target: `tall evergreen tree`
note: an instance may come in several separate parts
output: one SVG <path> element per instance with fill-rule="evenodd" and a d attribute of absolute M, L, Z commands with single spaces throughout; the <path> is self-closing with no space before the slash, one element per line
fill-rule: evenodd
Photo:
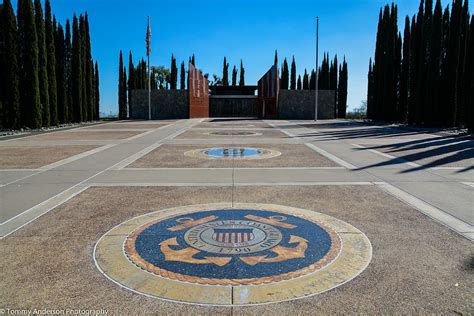
<path fill-rule="evenodd" d="M 298 75 L 297 84 L 297 90 L 302 90 L 302 84 L 301 75 Z"/>
<path fill-rule="evenodd" d="M 241 59 L 240 68 L 240 75 L 239 86 L 245 86 L 245 70 L 243 65 L 243 61 Z"/>
<path fill-rule="evenodd" d="M 3 45 L 4 41 L 3 18 L 3 4 L 4 3 L 0 4 L 0 72 L 1 74 L 5 73 L 5 53 Z M 4 76 L 0 76 L 0 130 L 5 128 L 5 110 L 3 106 L 4 90 Z"/>
<path fill-rule="evenodd" d="M 125 100 L 123 97 L 124 93 L 123 91 L 124 83 L 123 85 L 124 75 L 124 68 L 122 55 L 122 51 L 120 49 L 119 66 L 119 73 L 118 94 L 118 98 L 119 118 L 121 120 L 126 119 L 126 107 Z"/>
<path fill-rule="evenodd" d="M 305 68 L 303 79 L 303 90 L 309 90 L 309 79 L 308 74 L 306 69 Z"/>
<path fill-rule="evenodd" d="M 195 66 L 195 56 L 193 53 L 191 60 L 192 65 Z"/>
<path fill-rule="evenodd" d="M 312 70 L 311 71 L 309 82 L 309 86 L 310 90 L 315 90 L 316 84 L 316 72 L 314 69 Z"/>
<path fill-rule="evenodd" d="M 177 82 L 178 72 L 176 62 L 176 58 L 175 60 L 174 55 L 172 55 L 171 65 L 170 76 L 170 89 L 174 90 L 177 89 Z"/>
<path fill-rule="evenodd" d="M 296 88 L 296 65 L 294 55 L 293 57 L 291 67 L 291 76 L 290 85 L 290 89 L 295 90 Z"/>
<path fill-rule="evenodd" d="M 462 11 L 460 17 L 460 27 L 459 40 L 460 44 L 459 53 L 459 61 L 457 82 L 458 82 L 456 89 L 457 89 L 458 108 L 456 112 L 456 115 L 454 123 L 455 126 L 464 126 L 466 121 L 466 104 L 464 104 L 465 96 L 469 91 L 465 91 L 465 84 L 464 80 L 465 76 L 466 48 L 469 34 L 469 22 L 470 18 L 469 9 L 469 5 L 468 0 L 464 0 L 464 4 L 462 6 Z M 473 58 L 472 56 L 469 58 Z"/>
<path fill-rule="evenodd" d="M 42 6 L 40 0 L 34 0 L 35 12 L 35 23 L 38 42 L 38 50 L 39 72 L 38 71 L 40 94 L 40 98 L 42 113 L 42 126 L 50 127 L 50 106 L 49 95 L 48 74 L 47 51 L 46 47 L 45 26 L 43 11 Z"/>
<path fill-rule="evenodd" d="M 410 60 L 410 18 L 406 15 L 405 23 L 403 45 L 403 52 L 401 72 L 400 79 L 400 89 L 399 98 L 398 115 L 397 120 L 401 122 L 405 122 L 407 113 L 409 92 L 408 87 L 409 80 Z"/>
<path fill-rule="evenodd" d="M 275 50 L 274 65 L 278 65 L 278 55 L 277 50 Z"/>
<path fill-rule="evenodd" d="M 81 122 L 83 119 L 83 97 L 83 87 L 82 89 L 83 81 L 83 74 L 82 65 L 81 48 L 82 44 L 81 34 L 79 30 L 79 22 L 75 14 L 73 18 L 72 35 L 72 46 L 71 53 L 72 57 L 71 64 L 71 85 L 70 90 L 72 97 L 72 106 L 73 122 Z"/>
<path fill-rule="evenodd" d="M 334 91 L 335 92 L 334 101 L 334 117 L 338 117 L 337 111 L 338 109 L 337 101 L 338 95 L 338 90 L 337 92 L 338 86 L 338 64 L 337 55 L 336 55 L 331 63 L 329 73 L 329 89 Z"/>
<path fill-rule="evenodd" d="M 466 113 L 466 124 L 470 132 L 474 132 L 474 59 L 471 57 L 474 56 L 474 15 L 471 17 L 469 30 L 467 40 L 465 59 L 464 85 L 466 94 L 464 96 L 464 101 Z"/>
<path fill-rule="evenodd" d="M 62 124 L 68 122 L 68 98 L 66 90 L 66 81 L 65 66 L 66 62 L 65 57 L 65 43 L 64 32 L 60 23 L 56 28 L 54 37 L 55 43 L 55 62 L 56 84 L 57 88 L 56 92 L 57 98 L 58 122 Z"/>
<path fill-rule="evenodd" d="M 81 67 L 82 73 L 81 77 L 82 85 L 82 121 L 89 121 L 88 115 L 89 113 L 88 109 L 89 101 L 89 97 L 87 85 L 88 78 L 87 77 L 88 69 L 87 71 L 88 66 L 87 53 L 86 41 L 87 41 L 86 37 L 86 33 L 85 20 L 84 16 L 81 14 L 79 18 L 79 31 L 81 35 L 81 61 L 82 69 Z"/>
<path fill-rule="evenodd" d="M 65 86 L 66 101 L 65 105 L 67 105 L 67 113 L 66 122 L 70 122 L 74 121 L 73 98 L 73 92 L 72 63 L 72 53 L 71 30 L 69 18 L 66 22 L 65 30 L 64 47 L 64 68 L 65 80 L 64 78 Z"/>
<path fill-rule="evenodd" d="M 0 62 L 2 66 L 2 75 L 0 79 L 1 91 L 0 99 L 2 100 L 3 120 L 3 124 L 0 122 L 5 128 L 11 128 L 16 129 L 20 127 L 20 121 L 21 117 L 20 108 L 20 95 L 19 86 L 20 82 L 19 73 L 19 68 L 17 56 L 18 52 L 18 46 L 17 44 L 18 34 L 16 18 L 10 0 L 4 0 L 2 12 L 0 14 L 1 19 L 2 36 L 3 48 Z"/>
<path fill-rule="evenodd" d="M 50 114 L 50 124 L 57 126 L 59 123 L 58 117 L 57 92 L 56 69 L 55 44 L 54 39 L 54 31 L 53 27 L 50 0 L 45 0 L 45 41 L 47 56 L 47 67 L 48 83 L 48 87 Z"/>
<path fill-rule="evenodd" d="M 88 14 L 86 11 L 84 18 L 84 27 L 85 63 L 85 83 L 87 99 L 86 107 L 87 109 L 87 117 L 89 121 L 94 120 L 95 113 L 94 86 L 93 88 L 94 76 L 94 64 L 92 59 L 92 55 L 90 37 L 90 31 L 88 18 Z"/>
<path fill-rule="evenodd" d="M 224 57 L 223 66 L 222 84 L 224 86 L 229 86 L 228 71 L 229 64 L 227 62 L 226 57 Z"/>
<path fill-rule="evenodd" d="M 122 102 L 124 105 L 124 119 L 126 119 L 129 117 L 128 114 L 127 110 L 128 108 L 128 97 L 127 93 L 128 89 L 127 84 L 127 74 L 126 67 L 124 66 L 122 74 L 123 74 L 122 85 L 123 85 L 121 91 L 122 89 L 122 95 L 121 97 L 123 101 Z"/>
<path fill-rule="evenodd" d="M 348 83 L 348 67 L 345 59 L 344 57 L 343 63 L 340 67 L 339 72 L 340 70 L 339 78 L 338 91 L 337 89 L 338 95 L 338 99 L 337 97 L 338 103 L 337 102 L 338 109 L 338 113 L 337 117 L 340 118 L 346 118 L 347 103 Z"/>
<path fill-rule="evenodd" d="M 128 110 L 129 118 L 133 118 L 133 109 L 132 102 L 131 97 L 132 99 L 132 95 L 131 91 L 135 89 L 135 68 L 133 62 L 132 50 L 129 53 L 129 65 L 128 72 L 129 70 L 128 81 Z"/>
<path fill-rule="evenodd" d="M 234 88 L 237 84 L 237 69 L 235 65 L 234 66 L 232 72 L 232 86 L 234 86 Z"/>
<path fill-rule="evenodd" d="M 372 119 L 374 119 L 374 100 L 375 96 L 374 85 L 374 76 L 372 60 L 371 58 L 369 62 L 368 81 L 367 102 L 367 118 Z"/>
<path fill-rule="evenodd" d="M 180 89 L 183 90 L 185 89 L 186 75 L 185 66 L 184 62 L 181 63 L 180 76 Z"/>
<path fill-rule="evenodd" d="M 289 83 L 289 72 L 287 60 L 285 57 L 282 68 L 281 82 L 280 89 L 288 89 Z"/>
<path fill-rule="evenodd" d="M 96 60 L 95 67 L 95 72 L 94 70 L 95 78 L 95 86 L 94 84 L 95 90 L 95 97 L 94 99 L 96 104 L 95 105 L 95 112 L 96 110 L 95 116 L 96 120 L 99 120 L 100 118 L 100 87 L 99 70 L 98 63 Z"/>
<path fill-rule="evenodd" d="M 19 23 L 18 31 L 20 59 L 20 72 L 21 76 L 20 81 L 20 105 L 22 121 L 24 125 L 34 128 L 38 128 L 42 126 L 42 113 L 40 95 L 40 88 L 38 75 L 39 71 L 38 50 L 38 44 L 37 29 L 35 21 L 35 14 L 31 0 L 18 0 L 18 19 Z"/>

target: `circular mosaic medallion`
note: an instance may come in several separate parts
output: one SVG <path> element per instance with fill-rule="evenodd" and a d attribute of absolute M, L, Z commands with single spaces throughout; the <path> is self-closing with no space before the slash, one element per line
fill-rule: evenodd
<path fill-rule="evenodd" d="M 342 284 L 357 276 L 369 264 L 371 257 L 371 246 L 366 236 L 351 225 L 329 216 L 320 213 L 277 205 L 249 204 L 237 204 L 231 207 L 227 204 L 210 204 L 164 210 L 144 215 L 127 221 L 111 230 L 98 241 L 94 250 L 94 255 L 98 268 L 109 278 L 120 285 L 139 293 L 160 298 L 191 303 L 223 305 L 244 305 L 283 301 L 320 293 Z"/>
<path fill-rule="evenodd" d="M 246 131 L 214 131 L 216 132 L 212 132 L 208 133 L 208 135 L 227 136 L 259 136 L 263 134 L 261 133 Z"/>
<path fill-rule="evenodd" d="M 282 154 L 280 152 L 269 149 L 256 148 L 242 147 L 219 147 L 215 148 L 198 149 L 185 152 L 185 156 L 206 159 L 264 159 L 276 157 Z"/>

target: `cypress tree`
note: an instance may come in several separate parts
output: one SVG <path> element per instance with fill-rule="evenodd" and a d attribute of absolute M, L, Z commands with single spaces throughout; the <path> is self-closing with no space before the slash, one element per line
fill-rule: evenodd
<path fill-rule="evenodd" d="M 290 88 L 291 90 L 295 90 L 296 88 L 296 65 L 294 55 L 293 57 L 291 67 L 291 75 Z"/>
<path fill-rule="evenodd" d="M 466 47 L 466 55 L 465 70 L 464 85 L 466 94 L 464 96 L 465 107 L 466 113 L 466 124 L 470 132 L 474 132 L 474 59 L 471 57 L 474 56 L 474 14 L 471 18 Z"/>
<path fill-rule="evenodd" d="M 338 64 L 337 55 L 336 55 L 331 63 L 330 69 L 329 72 L 329 89 L 334 91 L 335 92 L 334 101 L 334 118 L 338 117 L 337 113 L 338 107 L 337 103 L 338 93 L 337 88 L 338 90 Z"/>
<path fill-rule="evenodd" d="M 18 0 L 18 8 L 19 26 L 18 31 L 20 58 L 20 92 L 20 105 L 22 121 L 24 125 L 34 128 L 38 128 L 42 126 L 42 113 L 40 97 L 40 88 L 38 75 L 39 71 L 38 50 L 38 39 L 36 31 L 35 14 L 31 0 Z"/>
<path fill-rule="evenodd" d="M 83 78 L 81 50 L 81 34 L 79 30 L 79 26 L 77 18 L 75 14 L 73 18 L 72 35 L 72 49 L 71 72 L 71 85 L 70 89 L 72 93 L 72 106 L 73 122 L 81 122 L 83 119 L 83 108 L 82 110 L 83 102 L 82 98 L 83 94 L 83 90 L 82 86 L 83 82 Z"/>
<path fill-rule="evenodd" d="M 240 68 L 240 75 L 239 86 L 245 86 L 245 70 L 243 65 L 243 61 L 241 59 Z"/>
<path fill-rule="evenodd" d="M 375 99 L 374 90 L 374 76 L 372 60 L 371 58 L 369 62 L 368 80 L 367 101 L 367 118 L 372 119 L 374 119 L 374 97 Z"/>
<path fill-rule="evenodd" d="M 227 62 L 226 57 L 224 57 L 223 66 L 222 84 L 224 86 L 229 86 L 228 74 L 228 70 L 229 64 Z"/>
<path fill-rule="evenodd" d="M 96 120 L 99 120 L 100 118 L 100 89 L 99 70 L 98 63 L 96 60 L 95 67 L 95 72 L 94 70 L 95 78 L 95 86 L 94 84 L 95 90 L 95 99 L 94 97 L 95 103 L 95 109 L 96 113 L 95 114 Z"/>
<path fill-rule="evenodd" d="M 193 53 L 191 60 L 192 65 L 195 66 L 195 56 Z"/>
<path fill-rule="evenodd" d="M 305 68 L 303 79 L 303 90 L 309 90 L 309 80 L 307 72 L 307 71 Z"/>
<path fill-rule="evenodd" d="M 40 98 L 42 113 L 42 126 L 46 127 L 50 126 L 50 107 L 49 96 L 48 73 L 47 52 L 46 48 L 45 27 L 43 12 L 42 6 L 40 0 L 34 0 L 35 12 L 35 23 L 38 42 L 38 50 L 39 72 L 38 71 L 40 94 Z"/>
<path fill-rule="evenodd" d="M 435 6 L 432 23 L 430 42 L 430 63 L 427 68 L 427 80 L 428 80 L 425 99 L 427 104 L 431 106 L 428 124 L 435 126 L 440 125 L 440 109 L 441 105 L 440 103 L 441 77 L 442 58 L 443 38 L 443 15 L 441 1 L 437 0 Z"/>
<path fill-rule="evenodd" d="M 453 3 L 449 29 L 447 55 L 446 54 L 447 64 L 447 82 L 445 82 L 447 91 L 447 104 L 449 107 L 447 110 L 447 120 L 446 124 L 449 126 L 454 126 L 458 120 L 457 118 L 459 105 L 458 90 L 459 85 L 458 80 L 459 79 L 458 74 L 460 70 L 460 51 L 461 47 L 460 38 L 463 9 L 461 0 L 454 0 Z"/>
<path fill-rule="evenodd" d="M 65 84 L 65 88 L 66 100 L 65 106 L 67 106 L 67 111 L 66 122 L 70 122 L 74 121 L 73 98 L 73 93 L 72 62 L 72 54 L 71 31 L 69 18 L 66 22 L 65 34 L 64 45 L 64 72 L 65 78 L 64 80 Z"/>
<path fill-rule="evenodd" d="M 315 90 L 316 86 L 316 72 L 314 68 L 313 70 L 312 68 L 311 73 L 308 74 L 309 80 L 309 89 L 311 90 Z"/>
<path fill-rule="evenodd" d="M 186 74 L 184 62 L 181 63 L 180 78 L 180 88 L 181 90 L 185 90 Z"/>
<path fill-rule="evenodd" d="M 372 106 L 368 106 L 368 117 L 375 120 L 379 120 L 381 115 L 381 105 L 383 101 L 383 80 L 384 70 L 383 68 L 384 64 L 383 60 L 384 56 L 383 41 L 383 29 L 384 23 L 387 7 L 385 7 L 382 15 L 382 9 L 380 9 L 378 23 L 376 39 L 375 55 L 374 60 L 372 72 L 371 74 L 372 78 Z M 370 102 L 368 99 L 368 105 Z"/>
<path fill-rule="evenodd" d="M 88 112 L 89 98 L 87 84 L 88 79 L 87 75 L 88 71 L 88 62 L 86 54 L 87 54 L 86 49 L 87 51 L 86 44 L 86 36 L 85 19 L 82 13 L 79 18 L 79 29 L 81 36 L 81 57 L 82 73 L 81 77 L 82 85 L 82 121 L 87 121 L 90 119 L 88 118 L 89 110 Z"/>
<path fill-rule="evenodd" d="M 288 64 L 286 58 L 285 58 L 283 63 L 282 72 L 281 82 L 280 89 L 288 89 L 289 81 L 289 73 Z"/>
<path fill-rule="evenodd" d="M 0 72 L 1 74 L 5 73 L 5 54 L 3 45 L 4 41 L 3 28 L 3 4 L 4 3 L 0 4 Z M 3 106 L 3 100 L 5 92 L 4 91 L 4 76 L 0 76 L 0 129 L 4 129 L 5 127 L 5 110 Z"/>
<path fill-rule="evenodd" d="M 131 91 L 135 89 L 135 68 L 133 62 L 132 50 L 129 53 L 129 65 L 128 72 L 129 70 L 128 81 L 128 108 L 129 117 L 132 118 L 133 116 L 133 112 L 132 101 L 131 99 L 132 95 Z"/>
<path fill-rule="evenodd" d="M 278 55 L 277 50 L 275 50 L 274 65 L 278 65 Z"/>
<path fill-rule="evenodd" d="M 297 90 L 302 90 L 302 84 L 301 75 L 298 75 L 297 84 Z"/>
<path fill-rule="evenodd" d="M 417 49 L 419 43 L 416 40 L 416 33 L 417 29 L 415 16 L 412 17 L 410 36 L 410 59 L 409 61 L 410 65 L 408 86 L 409 84 L 409 97 L 407 113 L 407 120 L 410 125 L 416 123 L 417 101 L 416 99 L 417 83 Z"/>
<path fill-rule="evenodd" d="M 20 85 L 18 58 L 17 60 L 18 47 L 17 43 L 18 33 L 16 19 L 10 0 L 4 0 L 2 12 L 0 13 L 0 17 L 2 17 L 2 22 L 0 26 L 2 29 L 2 39 L 3 43 L 2 56 L 0 62 L 2 66 L 1 87 L 1 92 L 0 99 L 2 100 L 3 114 L 3 127 L 17 129 L 20 127 L 20 98 L 19 83 Z"/>
<path fill-rule="evenodd" d="M 433 76 L 429 76 L 429 70 L 432 60 L 432 50 L 431 43 L 433 16 L 433 0 L 425 0 L 425 6 L 423 18 L 423 25 L 422 36 L 423 42 L 422 46 L 423 62 L 420 66 L 420 77 L 421 79 L 420 84 L 422 88 L 420 90 L 420 110 L 421 114 L 420 119 L 420 123 L 428 125 L 432 122 L 432 106 L 431 101 L 428 97 L 428 91 L 432 89 L 434 84 L 433 81 Z"/>
<path fill-rule="evenodd" d="M 409 92 L 408 89 L 409 80 L 410 58 L 410 20 L 408 16 L 406 16 L 405 23 L 403 45 L 403 52 L 401 72 L 400 79 L 400 88 L 399 103 L 397 119 L 401 122 L 405 122 L 407 113 Z"/>
<path fill-rule="evenodd" d="M 84 30 L 85 38 L 84 36 L 85 54 L 85 83 L 87 99 L 87 105 L 86 103 L 87 113 L 87 117 L 89 121 L 94 120 L 94 114 L 95 112 L 94 105 L 95 107 L 93 81 L 94 83 L 94 64 L 92 58 L 91 46 L 90 39 L 90 33 L 88 17 L 88 13 L 86 11 L 84 19 Z"/>
<path fill-rule="evenodd" d="M 122 89 L 122 95 L 121 97 L 123 101 L 122 102 L 124 105 L 123 111 L 124 119 L 126 119 L 128 118 L 127 107 L 128 109 L 127 102 L 128 104 L 127 91 L 127 72 L 125 66 L 124 66 L 122 74 L 123 74 L 122 85 L 123 85 L 121 91 Z"/>
<path fill-rule="evenodd" d="M 456 113 L 456 117 L 454 123 L 455 126 L 464 126 L 466 121 L 465 114 L 465 109 L 466 105 L 464 103 L 466 93 L 464 84 L 466 55 L 466 48 L 469 29 L 469 21 L 470 17 L 468 0 L 464 0 L 464 3 L 462 7 L 462 12 L 460 18 L 460 27 L 459 40 L 460 44 L 459 53 L 459 59 L 458 76 L 457 80 L 458 84 L 456 88 L 457 90 L 458 108 Z"/>
<path fill-rule="evenodd" d="M 59 123 L 64 123 L 68 122 L 68 99 L 66 91 L 66 84 L 67 80 L 65 72 L 65 66 L 66 62 L 65 57 L 65 45 L 64 32 L 60 23 L 55 32 L 55 52 L 56 70 L 55 68 L 56 76 L 57 91 L 56 93 L 57 97 L 57 101 L 58 117 Z"/>
<path fill-rule="evenodd" d="M 48 87 L 50 114 L 50 124 L 57 126 L 59 123 L 58 117 L 57 92 L 56 69 L 55 47 L 54 38 L 54 30 L 52 20 L 50 0 L 45 0 L 45 42 L 47 54 L 47 67 L 48 83 Z"/>
<path fill-rule="evenodd" d="M 338 113 L 337 117 L 340 118 L 346 118 L 347 101 L 348 81 L 348 68 L 347 63 L 344 56 L 342 67 L 341 65 L 340 70 L 338 90 L 338 99 L 337 97 L 338 103 L 337 102 L 338 109 Z"/>
<path fill-rule="evenodd" d="M 118 101 L 119 115 L 119 119 L 122 120 L 126 118 L 125 115 L 126 109 L 125 111 L 126 104 L 124 104 L 123 93 L 123 86 L 124 73 L 123 75 L 124 70 L 122 54 L 122 52 L 120 49 L 119 66 L 119 73 L 118 94 Z"/>
<path fill-rule="evenodd" d="M 234 86 L 234 88 L 237 84 L 237 69 L 235 65 L 234 65 L 232 73 L 232 86 Z"/>
<path fill-rule="evenodd" d="M 170 89 L 174 90 L 177 89 L 177 80 L 178 72 L 176 62 L 176 58 L 175 60 L 174 55 L 172 55 L 171 65 L 170 76 Z"/>

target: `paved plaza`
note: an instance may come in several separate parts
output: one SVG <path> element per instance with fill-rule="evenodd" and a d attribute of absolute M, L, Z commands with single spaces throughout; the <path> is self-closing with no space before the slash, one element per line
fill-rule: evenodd
<path fill-rule="evenodd" d="M 474 141 L 472 137 L 342 120 L 311 121 L 259 120 L 233 118 L 148 121 L 119 121 L 0 141 L 0 268 L 2 272 L 0 298 L 0 308 L 59 308 L 104 309 L 114 313 L 201 313 L 242 314 L 349 313 L 468 313 L 472 312 L 472 274 L 474 267 Z"/>

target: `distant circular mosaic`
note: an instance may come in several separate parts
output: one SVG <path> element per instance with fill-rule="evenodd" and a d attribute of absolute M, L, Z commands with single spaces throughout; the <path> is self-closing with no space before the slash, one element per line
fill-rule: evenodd
<path fill-rule="evenodd" d="M 354 227 L 340 220 L 320 213 L 278 205 L 252 204 L 237 204 L 232 207 L 227 204 L 208 204 L 163 210 L 131 219 L 114 228 L 102 237 L 95 246 L 94 255 L 99 270 L 119 285 L 139 293 L 159 298 L 191 303 L 221 305 L 244 305 L 283 301 L 320 293 L 344 283 L 358 275 L 369 264 L 371 257 L 371 245 L 366 236 Z"/>
<path fill-rule="evenodd" d="M 206 159 L 240 159 L 244 160 L 273 158 L 281 155 L 281 152 L 274 150 L 261 148 L 241 147 L 218 147 L 214 148 L 197 149 L 185 152 L 186 156 L 190 157 Z"/>
<path fill-rule="evenodd" d="M 248 131 L 217 131 L 208 133 L 209 135 L 224 136 L 259 136 L 263 134 L 261 133 L 254 132 Z"/>

